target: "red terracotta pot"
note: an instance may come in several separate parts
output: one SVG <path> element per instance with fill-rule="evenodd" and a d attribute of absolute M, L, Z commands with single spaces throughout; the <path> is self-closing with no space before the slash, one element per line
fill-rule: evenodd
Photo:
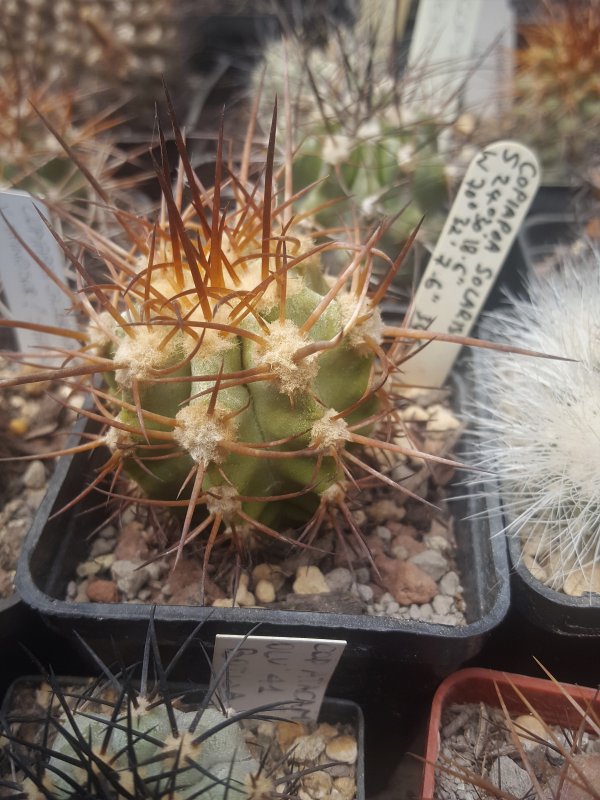
<path fill-rule="evenodd" d="M 557 684 L 549 680 L 478 668 L 471 668 L 456 672 L 441 683 L 433 699 L 427 738 L 421 800 L 433 800 L 435 784 L 436 763 L 439 755 L 441 718 L 445 708 L 454 703 L 483 703 L 494 708 L 501 708 L 497 692 L 498 688 L 509 712 L 516 715 L 530 712 L 513 688 L 520 690 L 546 723 L 576 730 L 581 723 L 582 716 L 561 691 L 561 687 L 583 710 L 590 708 L 596 715 L 600 715 L 600 695 L 597 690 L 568 684 Z"/>

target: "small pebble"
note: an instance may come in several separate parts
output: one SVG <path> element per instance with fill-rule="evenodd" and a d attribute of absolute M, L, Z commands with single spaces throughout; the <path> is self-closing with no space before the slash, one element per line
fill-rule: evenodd
<path fill-rule="evenodd" d="M 378 525 L 375 529 L 375 533 L 381 540 L 385 542 L 389 542 L 392 537 L 392 533 L 390 529 L 386 526 Z"/>
<path fill-rule="evenodd" d="M 329 593 L 330 589 L 321 570 L 315 566 L 301 566 L 297 568 L 296 579 L 293 585 L 293 590 L 295 594 L 312 594 Z"/>
<path fill-rule="evenodd" d="M 497 787 L 501 788 L 504 793 L 515 797 L 524 798 L 532 789 L 532 784 L 527 771 L 518 766 L 509 756 L 500 756 L 491 763 L 488 776 L 490 781 Z"/>
<path fill-rule="evenodd" d="M 453 605 L 453 599 L 451 596 L 443 595 L 437 595 L 433 599 L 431 604 L 435 614 L 443 616 L 450 613 Z"/>
<path fill-rule="evenodd" d="M 302 787 L 308 794 L 312 800 L 325 800 L 329 798 L 331 794 L 333 779 L 331 775 L 326 771 L 322 770 L 318 770 L 305 776 L 302 780 Z"/>
<path fill-rule="evenodd" d="M 442 554 L 434 550 L 425 550 L 411 557 L 409 561 L 417 566 L 435 581 L 437 581 L 448 572 L 448 561 Z"/>
<path fill-rule="evenodd" d="M 110 553 L 114 546 L 112 541 L 108 539 L 101 538 L 99 537 L 93 541 L 90 551 L 90 558 L 94 559 L 92 558 Z"/>
<path fill-rule="evenodd" d="M 546 726 L 536 717 L 531 714 L 527 714 L 519 716 L 513 720 L 514 727 L 518 737 L 524 749 L 530 751 L 535 749 L 548 740 L 549 735 Z"/>
<path fill-rule="evenodd" d="M 442 594 L 452 596 L 458 594 L 461 590 L 460 580 L 456 572 L 450 571 L 442 577 L 439 583 L 439 587 Z"/>
<path fill-rule="evenodd" d="M 254 592 L 257 600 L 260 603 L 270 603 L 274 601 L 276 596 L 275 588 L 272 582 L 265 579 L 261 579 L 256 583 Z"/>
<path fill-rule="evenodd" d="M 116 603 L 118 600 L 118 590 L 116 585 L 113 581 L 105 580 L 90 580 L 87 585 L 86 591 L 87 597 L 91 602 L 104 603 Z"/>
<path fill-rule="evenodd" d="M 356 588 L 358 596 L 366 603 L 371 603 L 374 597 L 374 593 L 372 587 L 366 584 L 356 584 Z"/>
<path fill-rule="evenodd" d="M 27 468 L 23 476 L 23 485 L 29 489 L 39 490 L 45 487 L 46 481 L 46 473 L 43 461 L 37 460 L 31 462 Z"/>
<path fill-rule="evenodd" d="M 353 582 L 352 574 L 349 569 L 343 567 L 339 567 L 325 574 L 324 578 L 328 587 L 331 592 L 342 592 L 350 590 Z"/>
<path fill-rule="evenodd" d="M 83 578 L 89 577 L 93 576 L 97 574 L 101 571 L 101 565 L 95 561 L 86 561 L 79 564 L 76 568 L 76 573 L 78 577 Z"/>
<path fill-rule="evenodd" d="M 346 735 L 334 737 L 328 742 L 325 750 L 327 757 L 334 761 L 339 761 L 350 764 L 355 764 L 357 757 L 357 743 L 354 737 Z"/>
<path fill-rule="evenodd" d="M 325 750 L 326 744 L 323 737 L 315 735 L 299 736 L 294 741 L 294 750 L 293 755 L 295 760 L 304 763 L 317 761 L 321 753 Z"/>

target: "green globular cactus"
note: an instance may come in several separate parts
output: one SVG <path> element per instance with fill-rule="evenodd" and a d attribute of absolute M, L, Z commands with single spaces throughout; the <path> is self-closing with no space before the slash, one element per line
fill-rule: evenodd
<path fill-rule="evenodd" d="M 206 190 L 194 175 L 180 130 L 170 107 L 181 167 L 173 188 L 164 146 L 158 177 L 164 197 L 157 220 L 114 213 L 130 243 L 125 248 L 90 230 L 88 236 L 90 250 L 104 261 L 109 278 L 97 285 L 67 246 L 63 247 L 85 282 L 89 329 L 64 333 L 81 344 L 65 365 L 4 382 L 6 386 L 41 380 L 43 375 L 87 388 L 96 407 L 79 412 L 104 424 L 101 435 L 70 450 L 74 453 L 108 446 L 110 455 L 82 496 L 107 480 L 110 493 L 141 505 L 172 509 L 182 521 L 179 543 L 167 551 L 180 553 L 183 544 L 203 535 L 205 567 L 218 536 L 225 532 L 240 551 L 250 529 L 280 541 L 298 541 L 291 529 L 301 529 L 308 544 L 323 524 L 350 527 L 360 548 L 364 544 L 349 511 L 349 495 L 377 479 L 408 497 L 412 492 L 382 473 L 372 453 L 408 454 L 454 465 L 452 461 L 418 452 L 388 434 L 397 423 L 398 382 L 393 379 L 414 343 L 444 336 L 384 325 L 378 308 L 402 263 L 402 251 L 377 283 L 373 277 L 384 258 L 377 246 L 386 229 L 381 224 L 364 243 L 353 236 L 343 242 L 329 239 L 292 211 L 297 196 L 278 193 L 274 166 L 276 115 L 273 120 L 264 174 L 252 185 L 244 168 L 223 178 L 222 135 L 219 140 L 214 189 Z M 144 491 L 121 490 L 114 478 L 126 472 Z M 325 254 L 335 255 L 342 264 L 338 275 L 326 274 Z M 90 379 L 103 374 L 105 386 Z M 284 167 L 289 178 L 294 164 Z M 228 205 L 221 204 L 227 190 Z"/>

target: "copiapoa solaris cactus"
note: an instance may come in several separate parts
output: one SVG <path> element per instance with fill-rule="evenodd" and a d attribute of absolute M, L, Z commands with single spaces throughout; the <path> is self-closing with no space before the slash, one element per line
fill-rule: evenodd
<path fill-rule="evenodd" d="M 74 684 L 73 679 L 59 679 L 51 672 L 46 675 L 47 691 L 36 694 L 42 710 L 10 711 L 0 721 L 0 742 L 4 749 L 0 777 L 1 796 L 21 800 L 128 800 L 146 798 L 154 800 L 190 800 L 202 797 L 208 800 L 270 800 L 282 792 L 294 799 L 305 775 L 334 765 L 323 763 L 303 769 L 294 764 L 293 750 L 270 760 L 243 725 L 246 720 L 271 720 L 270 712 L 285 713 L 287 703 L 271 703 L 239 713 L 228 707 L 224 678 L 230 659 L 212 677 L 209 688 L 170 682 L 170 677 L 179 655 L 170 664 L 162 665 L 152 621 L 140 670 L 134 665 L 115 673 L 87 647 L 103 677 Z M 183 646 L 182 651 L 190 644 L 191 636 Z"/>
<path fill-rule="evenodd" d="M 393 261 L 376 247 L 386 225 L 379 225 L 365 241 L 332 241 L 313 229 L 302 214 L 293 216 L 295 195 L 276 192 L 280 177 L 274 169 L 276 118 L 274 114 L 266 163 L 256 182 L 248 179 L 248 161 L 254 130 L 251 123 L 239 173 L 224 161 L 222 128 L 219 140 L 213 189 L 204 188 L 192 170 L 183 138 L 170 106 L 180 165 L 174 188 L 161 132 L 162 164 L 156 169 L 164 199 L 157 219 L 135 218 L 116 209 L 115 215 L 129 241 L 125 248 L 89 228 L 84 232 L 90 249 L 105 262 L 107 278 L 93 283 L 80 259 L 56 236 L 83 282 L 78 297 L 64 288 L 71 301 L 90 319 L 88 329 L 63 333 L 80 347 L 61 353 L 66 363 L 4 381 L 6 387 L 49 378 L 86 391 L 95 405 L 78 413 L 103 424 L 102 434 L 71 449 L 72 453 L 107 447 L 110 452 L 95 478 L 69 506 L 108 480 L 108 494 L 154 509 L 170 509 L 182 519 L 179 541 L 169 550 L 179 555 L 186 542 L 205 541 L 205 566 L 218 537 L 227 536 L 243 551 L 249 529 L 274 540 L 310 545 L 322 525 L 353 531 L 355 544 L 362 546 L 362 537 L 349 511 L 349 496 L 376 480 L 409 497 L 412 493 L 387 475 L 395 457 L 407 454 L 454 466 L 456 462 L 416 451 L 397 411 L 402 402 L 401 366 L 414 346 L 432 339 L 468 343 L 474 340 L 384 324 L 378 307 L 401 265 L 411 240 Z M 338 275 L 328 275 L 323 264 L 327 253 L 343 254 L 344 262 Z M 143 490 L 129 495 L 114 482 L 125 473 Z M 283 169 L 283 184 L 289 188 L 293 163 L 289 159 Z M 387 274 L 374 282 L 375 262 L 387 265 Z M 375 454 L 387 454 L 392 461 L 384 468 Z M 55 329 L 32 323 L 37 330 L 55 333 Z M 0 321 L 1 326 L 16 327 L 20 322 Z"/>

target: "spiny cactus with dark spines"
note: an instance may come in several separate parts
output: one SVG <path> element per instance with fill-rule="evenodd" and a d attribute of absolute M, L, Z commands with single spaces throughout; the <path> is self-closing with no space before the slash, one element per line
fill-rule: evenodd
<path fill-rule="evenodd" d="M 379 225 L 365 241 L 330 241 L 293 214 L 294 194 L 277 192 L 279 175 L 274 172 L 276 117 L 274 113 L 265 170 L 252 184 L 245 158 L 238 174 L 225 160 L 222 130 L 219 138 L 214 187 L 207 190 L 192 171 L 185 144 L 171 107 L 174 134 L 181 164 L 173 187 L 161 132 L 162 163 L 156 169 L 164 200 L 158 219 L 138 218 L 115 209 L 115 216 L 129 241 L 125 248 L 89 228 L 85 233 L 88 247 L 104 261 L 109 279 L 94 284 L 78 257 L 55 235 L 80 277 L 83 288 L 76 297 L 65 288 L 66 295 L 89 317 L 89 329 L 63 334 L 79 345 L 67 354 L 65 364 L 3 382 L 5 387 L 49 378 L 87 391 L 95 406 L 79 413 L 104 425 L 102 434 L 69 451 L 111 450 L 95 478 L 68 507 L 108 480 L 108 493 L 122 500 L 128 496 L 114 482 L 126 472 L 144 491 L 130 494 L 131 501 L 152 508 L 169 508 L 183 519 L 179 541 L 170 551 L 179 554 L 186 543 L 203 536 L 206 566 L 217 537 L 224 537 L 243 551 L 249 529 L 279 541 L 290 541 L 289 528 L 302 531 L 297 543 L 310 544 L 323 524 L 331 525 L 340 539 L 346 526 L 356 547 L 365 545 L 349 510 L 349 500 L 361 487 L 378 481 L 405 496 L 414 495 L 379 469 L 371 453 L 405 454 L 455 466 L 456 462 L 415 450 L 396 410 L 402 403 L 401 369 L 413 346 L 433 339 L 469 344 L 475 340 L 384 324 L 378 309 L 415 235 L 393 261 L 376 247 L 386 227 Z M 345 258 L 339 275 L 327 275 L 322 257 L 331 251 Z M 379 260 L 388 266 L 388 272 L 373 285 L 374 264 Z M 287 188 L 293 165 L 290 159 L 283 169 Z M 255 132 L 250 124 L 245 155 Z M 0 320 L 3 327 L 16 327 L 21 323 Z M 408 436 L 404 445 L 392 437 Z M 53 332 L 40 323 L 36 330 Z M 93 379 L 103 375 L 104 385 Z"/>
<path fill-rule="evenodd" d="M 299 769 L 294 766 L 293 750 L 276 759 L 262 751 L 243 723 L 249 720 L 271 720 L 270 712 L 284 712 L 287 702 L 266 704 L 250 711 L 236 712 L 227 707 L 222 682 L 236 648 L 203 692 L 199 686 L 169 683 L 171 671 L 193 637 L 189 637 L 171 663 L 163 666 L 151 620 L 140 671 L 133 665 L 114 673 L 88 648 L 103 678 L 78 684 L 56 678 L 51 671 L 46 677 L 49 687 L 43 713 L 17 710 L 0 719 L 0 739 L 4 746 L 3 767 L 9 762 L 9 771 L 0 776 L 0 793 L 16 800 L 112 800 L 122 799 L 185 800 L 202 797 L 208 800 L 268 800 L 282 795 L 295 799 L 303 777 L 315 770 L 325 770 L 334 763 Z"/>
<path fill-rule="evenodd" d="M 525 46 L 517 52 L 517 71 L 515 83 L 515 120 L 516 132 L 525 143 L 536 147 L 548 180 L 557 179 L 572 182 L 574 175 L 579 179 L 598 157 L 598 141 L 600 131 L 600 0 L 545 0 L 532 24 L 524 30 Z"/>

